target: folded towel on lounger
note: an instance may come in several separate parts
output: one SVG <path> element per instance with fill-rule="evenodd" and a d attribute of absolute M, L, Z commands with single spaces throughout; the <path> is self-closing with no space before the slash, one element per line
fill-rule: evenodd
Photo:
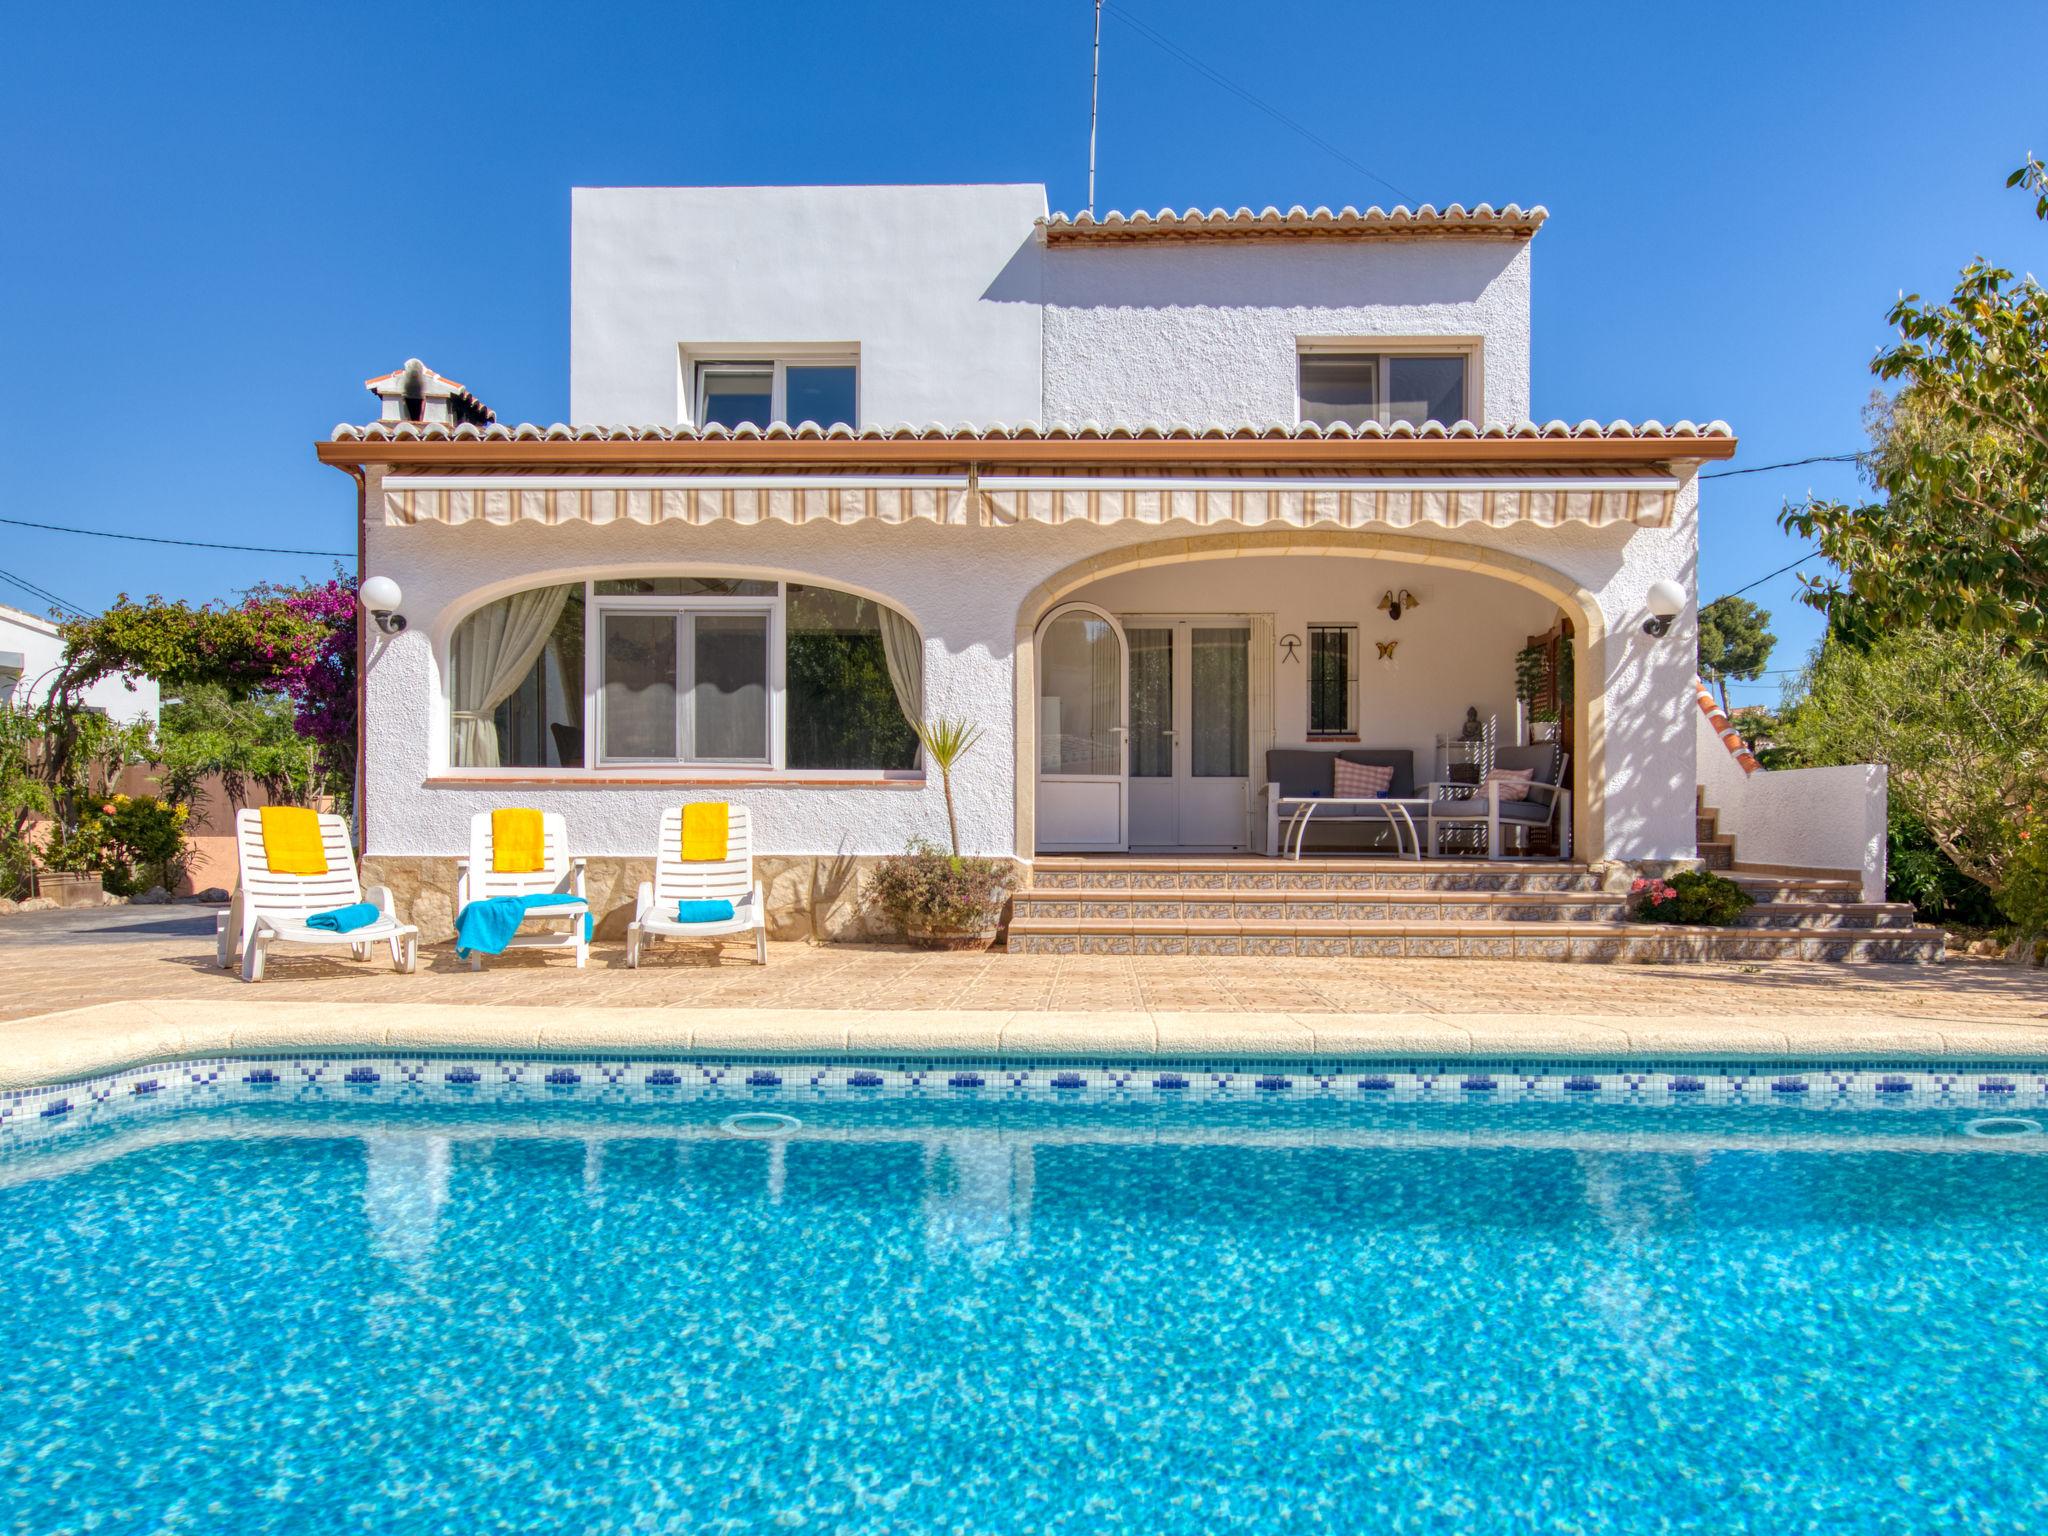
<path fill-rule="evenodd" d="M 329 873 L 318 814 L 309 808 L 289 806 L 264 806 L 259 811 L 260 830 L 267 870 L 272 874 L 321 875 Z"/>
<path fill-rule="evenodd" d="M 501 954 L 510 944 L 530 909 L 583 903 L 584 898 L 568 893 L 539 894 L 486 898 L 470 902 L 463 907 L 457 919 L 457 954 L 466 959 L 474 952 Z M 594 927 L 590 913 L 584 912 L 585 942 L 590 940 Z"/>
<path fill-rule="evenodd" d="M 706 923 L 732 920 L 736 914 L 734 903 L 727 899 L 679 900 L 677 911 L 677 921 L 683 923 Z"/>
<path fill-rule="evenodd" d="M 364 902 L 311 914 L 306 920 L 306 927 L 337 933 L 348 933 L 375 923 L 381 915 L 379 907 L 371 903 Z"/>

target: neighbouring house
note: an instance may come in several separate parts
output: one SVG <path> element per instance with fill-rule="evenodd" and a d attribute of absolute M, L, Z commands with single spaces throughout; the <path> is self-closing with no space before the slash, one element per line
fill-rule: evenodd
<path fill-rule="evenodd" d="M 430 932 L 444 932 L 473 813 L 513 802 L 565 813 L 612 931 L 644 872 L 663 808 L 687 799 L 742 800 L 752 811 L 775 932 L 845 938 L 875 931 L 853 898 L 863 867 L 947 826 L 907 718 L 967 717 L 986 733 L 956 778 L 963 849 L 1049 869 L 1074 856 L 1277 856 L 1300 785 L 1340 753 L 1397 760 L 1412 794 L 1477 777 L 1508 749 L 1547 741 L 1566 762 L 1563 807 L 1511 851 L 1564 856 L 1598 889 L 1698 859 L 1694 618 L 1701 467 L 1736 450 L 1723 423 L 1531 422 L 1530 281 L 1541 207 L 1050 216 L 1039 185 L 577 189 L 573 205 L 570 425 L 503 426 L 469 390 L 417 363 L 368 382 L 380 414 L 317 445 L 359 487 L 361 574 L 398 583 L 397 615 L 365 628 L 360 820 L 366 866 Z M 1390 826 L 1324 820 L 1307 846 L 1403 851 Z M 1476 851 L 1455 826 L 1407 853 Z"/>
<path fill-rule="evenodd" d="M 22 708 L 34 708 L 46 699 L 62 665 L 65 646 L 57 624 L 7 605 L 0 605 L 0 699 Z M 146 719 L 153 722 L 159 718 L 159 688 L 152 679 L 123 675 L 104 678 L 87 689 L 83 702 L 115 720 L 126 723 Z"/>

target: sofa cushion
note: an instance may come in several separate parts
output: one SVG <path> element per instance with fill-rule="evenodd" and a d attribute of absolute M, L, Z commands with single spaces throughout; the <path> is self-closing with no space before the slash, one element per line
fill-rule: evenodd
<path fill-rule="evenodd" d="M 1349 748 L 1340 753 L 1308 748 L 1274 748 L 1266 753 L 1266 781 L 1278 785 L 1282 797 L 1329 797 L 1333 790 L 1333 759 L 1340 755 L 1348 761 L 1390 767 L 1394 774 L 1386 793 L 1389 798 L 1413 798 L 1415 786 L 1412 750 Z"/>
<path fill-rule="evenodd" d="M 1333 760 L 1333 793 L 1337 798 L 1351 800 L 1376 798 L 1386 795 L 1391 785 L 1393 770 L 1390 766 L 1357 763 L 1339 756 Z"/>

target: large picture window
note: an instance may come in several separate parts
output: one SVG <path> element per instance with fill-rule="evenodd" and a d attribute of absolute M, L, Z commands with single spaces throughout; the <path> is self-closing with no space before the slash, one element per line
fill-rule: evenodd
<path fill-rule="evenodd" d="M 908 618 L 873 600 L 831 588 L 759 578 L 660 575 L 609 578 L 519 592 L 484 607 L 457 626 L 449 654 L 450 764 L 456 768 L 707 767 L 860 772 L 915 770 L 919 746 L 909 723 L 923 713 L 922 639 Z"/>

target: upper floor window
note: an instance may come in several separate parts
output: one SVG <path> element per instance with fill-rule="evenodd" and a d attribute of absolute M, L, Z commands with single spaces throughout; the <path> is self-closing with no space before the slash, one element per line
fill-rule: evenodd
<path fill-rule="evenodd" d="M 1439 422 L 1449 424 L 1468 417 L 1468 374 L 1470 358 L 1467 352 L 1376 351 L 1358 347 L 1305 347 L 1299 358 L 1299 420 L 1324 426 Z"/>
<path fill-rule="evenodd" d="M 775 421 L 794 425 L 811 422 L 823 427 L 857 425 L 857 365 L 850 357 L 793 357 L 737 360 L 701 360 L 694 364 L 694 421 L 700 427 L 716 425 L 730 429 L 746 425 L 764 428 Z"/>

